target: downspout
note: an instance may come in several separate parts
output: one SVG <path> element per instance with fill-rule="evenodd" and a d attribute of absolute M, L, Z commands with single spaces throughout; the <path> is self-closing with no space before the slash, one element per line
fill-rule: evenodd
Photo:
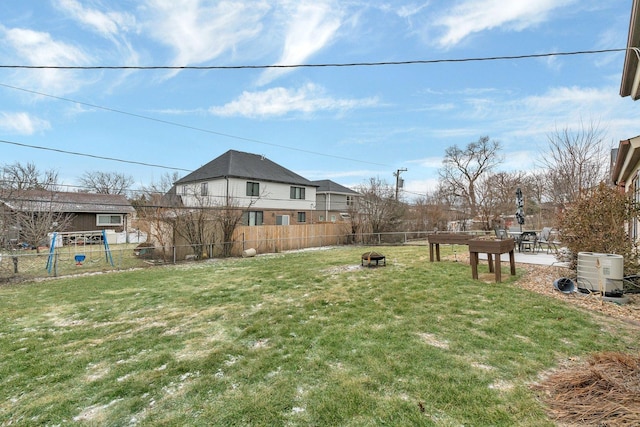
<path fill-rule="evenodd" d="M 329 216 L 328 214 L 330 210 L 331 198 L 331 193 L 329 192 L 327 192 L 325 203 L 325 221 L 329 221 Z"/>
<path fill-rule="evenodd" d="M 228 176 L 224 176 L 224 178 L 226 181 L 226 197 L 225 195 L 226 205 L 228 208 L 229 204 L 229 181 Z"/>

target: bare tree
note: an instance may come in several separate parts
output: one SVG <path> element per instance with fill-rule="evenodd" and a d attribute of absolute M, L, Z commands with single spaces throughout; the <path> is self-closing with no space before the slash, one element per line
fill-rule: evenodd
<path fill-rule="evenodd" d="M 445 230 L 448 219 L 449 210 L 446 203 L 444 203 L 437 197 L 437 193 L 434 192 L 418 198 L 414 201 L 409 218 L 416 231 Z"/>
<path fill-rule="evenodd" d="M 48 237 L 50 233 L 66 231 L 71 224 L 74 216 L 71 214 L 56 212 L 49 208 L 36 212 L 19 211 L 15 213 L 14 217 L 20 231 L 21 240 L 33 247 L 39 252 L 39 246 L 48 244 Z"/>
<path fill-rule="evenodd" d="M 107 194 L 126 195 L 134 181 L 133 177 L 121 173 L 113 172 L 89 171 L 83 174 L 79 179 L 79 181 L 84 188 L 89 192 L 93 192 L 99 194 Z"/>
<path fill-rule="evenodd" d="M 173 214 L 169 218 L 172 224 L 174 232 L 185 240 L 191 247 L 195 256 L 199 258 L 205 254 L 209 257 L 213 256 L 211 244 L 215 242 L 216 229 L 215 218 L 213 211 L 213 206 L 209 197 L 201 195 L 198 191 L 190 191 L 191 200 L 197 202 L 192 207 L 180 207 L 174 208 Z"/>
<path fill-rule="evenodd" d="M 475 186 L 477 209 L 477 216 L 479 216 L 482 221 L 484 231 L 485 230 L 491 230 L 499 218 L 499 212 L 501 204 L 501 188 L 494 184 L 494 181 L 497 181 L 496 176 L 486 175 L 488 176 L 483 176 L 478 179 Z"/>
<path fill-rule="evenodd" d="M 604 132 L 593 122 L 588 125 L 583 125 L 578 131 L 567 128 L 557 130 L 547 136 L 549 145 L 547 153 L 540 159 L 540 163 L 547 171 L 547 187 L 549 199 L 559 206 L 575 201 L 584 190 L 595 188 L 598 184 L 606 179 L 607 169 L 607 155 L 604 142 Z"/>
<path fill-rule="evenodd" d="M 164 173 L 157 182 L 153 182 L 146 186 L 141 187 L 136 198 L 132 202 L 137 214 L 138 219 L 137 224 L 140 230 L 146 232 L 150 239 L 160 247 L 164 259 L 167 258 L 167 248 L 173 243 L 172 228 L 175 218 L 177 212 L 175 208 L 176 200 L 175 189 L 173 189 L 173 183 L 179 179 L 178 172 L 172 174 Z"/>
<path fill-rule="evenodd" d="M 442 167 L 439 172 L 441 187 L 455 196 L 463 199 L 472 218 L 476 216 L 478 208 L 476 186 L 481 177 L 495 168 L 502 160 L 499 154 L 502 145 L 497 141 L 490 140 L 488 136 L 483 136 L 476 142 L 469 143 L 466 148 L 462 149 L 455 145 L 446 149 Z"/>
<path fill-rule="evenodd" d="M 0 187 L 5 193 L 14 191 L 31 190 L 33 189 L 54 191 L 58 189 L 58 172 L 54 170 L 48 170 L 42 171 L 37 168 L 35 164 L 31 163 L 23 164 L 16 162 L 12 164 L 6 164 L 1 167 L 2 178 L 0 182 Z"/>
<path fill-rule="evenodd" d="M 227 257 L 231 256 L 233 245 L 233 235 L 236 229 L 242 220 L 244 210 L 240 208 L 239 204 L 236 199 L 232 197 L 227 197 L 224 204 L 220 206 L 215 210 L 214 216 L 214 220 L 221 232 L 222 248 L 222 256 Z M 246 210 L 255 203 L 256 200 L 252 200 Z"/>
<path fill-rule="evenodd" d="M 373 233 L 380 233 L 394 230 L 403 218 L 405 213 L 405 205 L 395 199 L 395 190 L 392 186 L 378 178 L 370 178 L 368 183 L 360 186 L 357 190 L 363 197 L 358 198 L 359 207 L 359 212 L 362 217 L 364 225 Z"/>

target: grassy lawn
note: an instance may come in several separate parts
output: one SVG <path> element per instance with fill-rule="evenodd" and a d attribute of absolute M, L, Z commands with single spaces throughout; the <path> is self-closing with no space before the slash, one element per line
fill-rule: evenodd
<path fill-rule="evenodd" d="M 428 263 L 428 247 L 392 247 L 376 248 L 387 256 L 387 267 L 360 269 L 360 255 L 368 249 L 352 247 L 217 261 L 0 287 L 0 425 L 59 425 L 76 423 L 90 425 L 338 425 L 537 426 L 553 424 L 529 387 L 541 373 L 569 359 L 604 350 L 637 351 L 638 331 L 565 305 L 560 301 L 518 289 L 507 281 L 499 284 L 471 280 L 470 265 L 457 262 Z M 488 272 L 485 262 L 479 271 Z"/>

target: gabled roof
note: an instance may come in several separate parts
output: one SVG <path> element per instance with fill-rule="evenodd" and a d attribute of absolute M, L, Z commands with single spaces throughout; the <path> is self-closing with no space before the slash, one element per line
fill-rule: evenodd
<path fill-rule="evenodd" d="M 356 195 L 360 195 L 360 193 L 343 186 L 330 180 L 319 180 L 315 181 L 311 181 L 318 186 L 316 193 L 332 193 L 337 194 Z"/>
<path fill-rule="evenodd" d="M 611 173 L 611 178 L 614 185 L 624 185 L 626 181 L 630 178 L 636 167 L 640 161 L 640 136 L 636 136 L 636 137 L 620 141 L 616 154 Z"/>
<path fill-rule="evenodd" d="M 124 214 L 134 212 L 134 209 L 125 196 L 119 195 L 48 191 L 44 190 L 27 190 L 12 192 L 4 196 L 0 195 L 0 201 L 13 210 L 27 212 L 44 212 L 81 213 L 111 213 Z"/>
<path fill-rule="evenodd" d="M 301 176 L 279 165 L 263 156 L 234 150 L 230 150 L 180 179 L 174 184 L 184 184 L 222 178 L 235 178 L 291 184 L 306 186 L 315 186 L 312 182 Z"/>
<path fill-rule="evenodd" d="M 623 97 L 630 96 L 634 100 L 640 99 L 640 76 L 639 59 L 640 51 L 637 49 L 640 48 L 640 0 L 633 0 L 632 3 L 627 45 L 622 75 L 622 79 L 620 89 L 620 95 Z"/>

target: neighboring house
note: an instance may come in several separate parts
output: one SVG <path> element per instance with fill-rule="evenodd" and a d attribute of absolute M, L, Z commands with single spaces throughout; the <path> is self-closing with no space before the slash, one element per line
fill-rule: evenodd
<path fill-rule="evenodd" d="M 357 192 L 334 182 L 330 180 L 319 180 L 312 183 L 317 185 L 316 196 L 316 204 L 315 208 L 318 222 L 329 222 L 348 221 L 355 210 L 357 201 L 361 195 Z"/>
<path fill-rule="evenodd" d="M 112 230 L 116 232 L 127 231 L 130 217 L 135 211 L 130 202 L 123 195 L 96 194 L 73 192 L 64 192 L 40 190 L 27 190 L 25 191 L 14 191 L 0 196 L 0 209 L 3 213 L 20 212 L 36 215 L 45 213 L 66 214 L 72 216 L 70 225 L 63 231 L 81 233 L 93 231 Z M 19 225 L 13 224 L 4 224 L 6 230 L 14 230 L 13 234 L 18 233 Z M 9 239 L 19 239 L 19 235 L 14 236 L 9 235 Z M 11 215 L 2 215 L 6 222 Z"/>
<path fill-rule="evenodd" d="M 315 208 L 317 185 L 303 177 L 277 164 L 263 156 L 234 150 L 230 150 L 215 159 L 175 182 L 173 191 L 181 197 L 183 205 L 189 207 L 233 207 L 244 211 L 242 225 L 272 225 L 310 223 L 310 216 Z"/>
<path fill-rule="evenodd" d="M 617 149 L 612 150 L 612 160 L 611 177 L 613 184 L 626 193 L 632 195 L 634 201 L 640 203 L 640 135 L 620 142 Z M 636 217 L 629 229 L 631 236 L 636 240 L 640 238 L 640 221 Z"/>
<path fill-rule="evenodd" d="M 639 65 L 640 61 L 640 0 L 633 0 L 632 5 L 627 44 L 627 50 L 625 56 L 620 93 L 622 97 L 630 96 L 634 101 L 640 99 L 640 69 Z"/>
<path fill-rule="evenodd" d="M 620 141 L 618 148 L 612 150 L 612 156 L 611 177 L 613 184 L 632 196 L 635 202 L 640 202 L 640 135 L 629 139 Z M 633 0 L 632 5 L 628 36 L 627 45 L 620 89 L 620 93 L 622 97 L 630 96 L 633 101 L 640 99 L 640 52 L 638 48 L 640 44 L 640 0 Z M 630 235 L 636 240 L 640 238 L 640 222 L 637 217 L 629 226 Z M 630 108 L 639 108 L 634 105 Z"/>

